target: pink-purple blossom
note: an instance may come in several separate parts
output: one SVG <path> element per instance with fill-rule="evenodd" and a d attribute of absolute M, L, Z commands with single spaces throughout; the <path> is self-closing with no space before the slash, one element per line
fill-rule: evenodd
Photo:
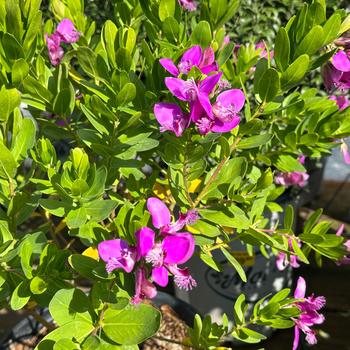
<path fill-rule="evenodd" d="M 344 140 L 343 139 L 340 146 L 340 150 L 343 156 L 344 162 L 349 165 L 350 165 L 350 156 L 348 146 Z"/>
<path fill-rule="evenodd" d="M 61 42 L 60 36 L 54 33 L 51 36 L 45 35 L 46 43 L 47 43 L 48 53 L 50 61 L 53 66 L 57 66 L 61 61 L 63 57 L 64 53 L 63 48 L 60 46 Z"/>
<path fill-rule="evenodd" d="M 338 96 L 332 95 L 328 98 L 331 100 L 334 100 L 336 103 L 339 109 L 339 110 L 343 110 L 349 106 L 349 100 L 347 96 L 343 95 Z"/>
<path fill-rule="evenodd" d="M 293 254 L 288 255 L 288 254 L 284 252 L 280 252 L 277 256 L 276 261 L 276 267 L 281 271 L 285 270 L 289 265 L 294 268 L 296 268 L 300 267 L 300 265 L 297 260 L 299 260 L 297 256 Z M 291 253 L 294 253 L 294 249 L 290 238 L 288 241 L 289 248 Z M 298 241 L 298 246 L 300 247 L 301 245 Z"/>
<path fill-rule="evenodd" d="M 135 273 L 135 295 L 132 297 L 131 302 L 133 304 L 137 304 L 141 303 L 144 299 L 153 299 L 157 294 L 157 290 L 153 283 L 149 281 L 147 277 L 146 268 L 143 266 L 139 267 L 138 267 Z"/>
<path fill-rule="evenodd" d="M 173 234 L 181 230 L 185 225 L 189 225 L 193 224 L 198 220 L 199 216 L 197 210 L 190 210 L 183 214 L 181 213 L 178 220 L 173 223 L 171 219 L 171 214 L 169 210 L 165 204 L 159 199 L 155 197 L 150 197 L 147 201 L 147 208 L 151 215 L 152 223 L 155 228 L 159 229 L 161 233 L 166 234 Z"/>
<path fill-rule="evenodd" d="M 79 38 L 80 34 L 75 28 L 73 23 L 68 19 L 63 19 L 58 25 L 56 30 L 53 34 L 49 36 L 46 33 L 45 37 L 48 49 L 48 53 L 50 61 L 53 66 L 57 66 L 61 61 L 64 55 L 64 51 L 61 45 L 62 42 L 68 44 L 76 42 Z"/>
<path fill-rule="evenodd" d="M 173 76 L 177 77 L 181 74 L 188 74 L 194 66 L 199 68 L 203 74 L 208 74 L 218 70 L 218 66 L 215 60 L 215 55 L 213 50 L 210 46 L 203 51 L 199 45 L 195 45 L 186 51 L 184 53 L 177 65 L 171 59 L 167 58 L 163 58 L 159 60 L 160 64 Z"/>
<path fill-rule="evenodd" d="M 198 1 L 192 0 L 179 0 L 179 3 L 182 8 L 188 11 L 195 11 L 197 9 L 198 5 Z"/>
<path fill-rule="evenodd" d="M 305 172 L 287 172 L 283 173 L 280 173 L 276 175 L 274 179 L 275 183 L 284 186 L 289 186 L 296 185 L 300 187 L 304 187 L 306 184 L 309 177 L 309 175 Z"/>
<path fill-rule="evenodd" d="M 144 258 L 146 262 L 152 266 L 152 280 L 160 286 L 165 287 L 168 283 L 168 276 L 169 272 L 173 274 L 175 283 L 177 283 L 178 287 L 188 290 L 197 285 L 195 281 L 188 273 L 187 278 L 184 277 L 184 272 L 176 265 L 186 263 L 193 254 L 195 245 L 193 236 L 187 232 L 180 232 L 171 235 L 167 235 L 156 240 L 156 235 L 154 231 L 147 227 L 144 227 L 135 233 L 137 244 L 138 258 Z"/>
<path fill-rule="evenodd" d="M 133 270 L 136 261 L 137 253 L 136 248 L 131 246 L 125 241 L 121 239 L 116 239 L 112 240 L 107 240 L 99 243 L 98 248 L 98 252 L 100 257 L 106 264 L 106 269 L 108 273 L 120 268 L 129 273 Z"/>
<path fill-rule="evenodd" d="M 326 63 L 322 68 L 321 71 L 325 87 L 329 91 L 333 91 L 334 89 L 338 89 L 342 91 L 350 89 L 350 59 L 349 53 L 343 50 L 339 50 L 333 57 L 331 61 Z"/>
<path fill-rule="evenodd" d="M 306 341 L 310 344 L 317 344 L 316 332 L 309 327 L 311 327 L 316 324 L 322 324 L 325 319 L 323 315 L 318 313 L 319 310 L 325 306 L 326 302 L 325 297 L 321 296 L 316 298 L 313 294 L 309 297 L 305 297 L 306 289 L 306 282 L 302 277 L 298 277 L 297 286 L 294 295 L 295 299 L 301 299 L 296 302 L 295 305 L 302 313 L 296 318 L 291 318 L 295 324 L 295 332 L 293 346 L 293 350 L 297 350 L 299 345 L 300 331 L 302 331 L 306 336 Z"/>

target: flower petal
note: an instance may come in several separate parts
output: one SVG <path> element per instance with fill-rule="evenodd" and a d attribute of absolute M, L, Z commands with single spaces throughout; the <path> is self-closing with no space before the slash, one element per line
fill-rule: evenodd
<path fill-rule="evenodd" d="M 57 27 L 56 32 L 61 35 L 62 40 L 66 43 L 73 43 L 79 40 L 80 34 L 75 28 L 74 25 L 70 19 L 65 18 L 61 21 Z"/>
<path fill-rule="evenodd" d="M 167 269 L 163 266 L 159 266 L 161 267 L 154 267 L 152 270 L 152 278 L 154 282 L 163 287 L 167 286 L 168 282 L 168 273 Z"/>
<path fill-rule="evenodd" d="M 159 229 L 166 226 L 166 225 L 170 224 L 171 220 L 171 216 L 169 211 L 167 207 L 162 201 L 155 197 L 152 197 L 147 200 L 147 208 L 151 215 L 152 219 L 153 226 Z"/>
<path fill-rule="evenodd" d="M 179 63 L 187 61 L 191 63 L 192 66 L 199 66 L 201 60 L 202 54 L 202 50 L 200 46 L 198 45 L 196 45 L 185 51 Z"/>
<path fill-rule="evenodd" d="M 294 332 L 294 337 L 293 346 L 292 350 L 297 350 L 298 348 L 300 335 L 300 331 L 298 327 L 296 326 L 295 325 Z"/>
<path fill-rule="evenodd" d="M 177 67 L 171 59 L 167 58 L 163 58 L 159 60 L 159 62 L 163 67 L 165 69 L 171 74 L 176 77 L 179 75 L 179 71 Z"/>
<path fill-rule="evenodd" d="M 135 232 L 136 241 L 137 247 L 136 245 L 137 253 L 137 258 L 138 260 L 142 257 L 146 256 L 149 251 L 153 248 L 154 244 L 155 232 L 151 229 L 147 227 L 142 227 L 141 229 Z"/>
<path fill-rule="evenodd" d="M 167 130 L 174 132 L 177 136 L 181 136 L 184 130 L 188 124 L 188 116 L 185 116 L 181 109 L 177 104 L 173 103 L 162 103 L 164 102 L 155 104 L 154 109 L 154 113 L 157 120 L 161 126 L 160 131 L 163 132 Z"/>
<path fill-rule="evenodd" d="M 222 106 L 227 107 L 233 104 L 236 112 L 240 111 L 243 107 L 245 102 L 245 96 L 242 90 L 238 89 L 231 89 L 220 93 L 221 94 L 217 97 L 216 101 L 220 103 Z"/>
<path fill-rule="evenodd" d="M 164 261 L 167 264 L 182 264 L 189 260 L 193 254 L 195 246 L 195 242 L 193 237 L 190 233 L 186 232 L 180 232 L 175 234 L 166 236 L 162 243 L 163 249 L 165 250 L 166 254 Z"/>
<path fill-rule="evenodd" d="M 187 99 L 186 92 L 188 88 L 185 81 L 178 78 L 169 77 L 165 78 L 165 84 L 169 90 L 174 96 L 183 101 L 187 101 Z"/>
<path fill-rule="evenodd" d="M 123 249 L 129 250 L 129 246 L 127 242 L 121 239 L 116 239 L 112 240 L 106 240 L 98 244 L 98 253 L 100 257 L 103 261 L 107 262 L 111 258 L 121 259 L 121 253 Z"/>
<path fill-rule="evenodd" d="M 222 72 L 220 72 L 207 77 L 199 83 L 199 91 L 203 93 L 208 95 L 212 92 L 216 85 L 219 81 L 222 75 Z"/>
<path fill-rule="evenodd" d="M 294 293 L 294 297 L 298 299 L 300 298 L 304 298 L 305 297 L 306 287 L 306 283 L 303 277 L 299 277 L 297 282 L 297 286 Z"/>
<path fill-rule="evenodd" d="M 215 119 L 214 124 L 211 128 L 212 133 L 213 132 L 222 133 L 231 131 L 234 128 L 239 124 L 240 120 L 240 119 L 237 115 L 232 121 L 228 122 L 223 122 L 218 119 Z"/>
<path fill-rule="evenodd" d="M 212 119 L 213 117 L 213 113 L 212 106 L 210 102 L 209 97 L 207 94 L 200 92 L 198 94 L 198 99 L 203 109 L 208 116 Z"/>
<path fill-rule="evenodd" d="M 350 72 L 350 60 L 347 54 L 342 50 L 340 50 L 333 56 L 332 61 L 333 66 L 337 69 L 343 72 Z"/>

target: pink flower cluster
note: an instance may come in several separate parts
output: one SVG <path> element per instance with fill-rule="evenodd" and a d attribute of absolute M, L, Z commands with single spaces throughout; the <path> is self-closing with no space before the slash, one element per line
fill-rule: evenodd
<path fill-rule="evenodd" d="M 50 36 L 45 33 L 45 37 L 48 49 L 48 53 L 50 61 L 53 66 L 57 66 L 61 61 L 64 55 L 64 51 L 62 47 L 61 48 L 61 43 L 69 44 L 77 42 L 80 36 L 80 34 L 75 28 L 73 23 L 68 19 L 63 19 L 58 25 L 55 32 Z"/>
<path fill-rule="evenodd" d="M 289 265 L 294 268 L 296 268 L 300 267 L 298 260 L 299 260 L 297 256 L 293 254 L 291 254 L 288 258 L 288 254 L 283 252 L 281 252 L 277 255 L 276 262 L 276 267 L 281 271 L 285 270 Z M 288 241 L 289 248 L 291 253 L 295 253 L 294 252 L 294 250 L 291 239 L 290 238 Z M 298 241 L 298 246 L 301 247 L 301 245 Z"/>
<path fill-rule="evenodd" d="M 182 8 L 188 11 L 194 11 L 196 10 L 198 6 L 198 2 L 194 0 L 179 0 L 179 3 Z"/>
<path fill-rule="evenodd" d="M 305 172 L 300 172 L 294 171 L 296 172 L 289 172 L 281 173 L 277 174 L 274 178 L 275 183 L 286 187 L 296 185 L 300 187 L 304 187 L 306 185 L 308 178 L 309 180 L 309 175 Z M 306 156 L 303 155 L 299 156 L 298 161 L 303 165 L 305 161 L 305 157 Z"/>
<path fill-rule="evenodd" d="M 164 58 L 160 60 L 160 64 L 173 76 L 165 78 L 165 84 L 169 90 L 177 99 L 186 103 L 186 114 L 178 104 L 165 102 L 155 104 L 154 109 L 154 113 L 157 120 L 161 126 L 160 131 L 173 131 L 177 137 L 181 136 L 185 129 L 192 123 L 196 126 L 200 134 L 206 135 L 209 132 L 216 132 L 220 133 L 230 131 L 238 125 L 240 121 L 238 113 L 243 107 L 245 102 L 245 97 L 242 91 L 238 89 L 223 90 L 229 87 L 228 83 L 222 79 L 222 72 L 218 72 L 218 65 L 216 61 L 213 49 L 209 47 L 203 51 L 199 45 L 196 45 L 187 50 L 176 65 L 170 58 Z M 193 67 L 197 67 L 205 77 L 196 80 L 187 76 Z M 215 98 L 215 103 L 210 101 Z M 182 77 L 187 77 L 186 81 Z"/>
<path fill-rule="evenodd" d="M 170 272 L 174 277 L 174 282 L 181 289 L 189 290 L 196 286 L 196 282 L 190 274 L 188 268 L 180 268 L 177 266 L 187 262 L 193 254 L 195 246 L 195 242 L 193 236 L 188 232 L 179 232 L 185 225 L 194 223 L 198 218 L 197 211 L 191 210 L 185 214 L 181 214 L 177 221 L 171 223 L 171 215 L 164 203 L 157 198 L 153 197 L 147 200 L 147 208 L 151 215 L 153 226 L 159 230 L 159 235 L 148 227 L 143 227 L 135 233 L 136 245 L 132 246 L 122 239 L 107 240 L 100 243 L 98 247 L 98 252 L 101 259 L 106 262 L 106 269 L 108 273 L 120 268 L 129 273 L 135 269 L 135 294 L 131 301 L 135 304 L 139 303 L 146 298 L 154 298 L 157 293 L 156 288 L 153 283 L 154 282 L 160 286 L 165 287 L 168 283 Z M 151 280 L 147 277 L 151 274 Z"/>
<path fill-rule="evenodd" d="M 305 297 L 306 289 L 306 284 L 305 280 L 301 277 L 299 277 L 294 295 L 294 298 L 299 299 L 294 305 L 302 312 L 297 318 L 291 318 L 295 324 L 295 333 L 293 345 L 293 350 L 297 350 L 298 349 L 300 334 L 300 329 L 306 336 L 306 341 L 310 344 L 317 344 L 316 332 L 310 328 L 314 325 L 323 323 L 325 319 L 323 315 L 318 313 L 319 310 L 325 306 L 326 302 L 325 297 L 321 296 L 316 298 L 313 294 L 309 297 Z"/>

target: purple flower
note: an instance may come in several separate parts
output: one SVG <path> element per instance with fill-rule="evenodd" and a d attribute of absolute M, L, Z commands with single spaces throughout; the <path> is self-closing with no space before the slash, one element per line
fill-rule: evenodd
<path fill-rule="evenodd" d="M 350 254 L 348 254 L 346 255 L 338 261 L 335 263 L 338 265 L 346 265 L 350 264 Z M 336 233 L 337 236 L 342 236 L 345 226 L 344 224 L 341 224 Z M 350 253 L 350 240 L 346 240 L 344 244 L 348 253 Z"/>
<path fill-rule="evenodd" d="M 175 64 L 171 59 L 167 58 L 163 58 L 159 60 L 160 64 L 173 76 L 178 77 L 180 73 L 185 74 L 189 73 L 193 67 L 198 67 L 203 74 L 208 74 L 214 71 L 218 71 L 218 66 L 215 60 L 215 55 L 213 50 L 210 46 L 203 51 L 199 45 L 195 45 L 186 51 L 181 58 L 177 66 Z"/>
<path fill-rule="evenodd" d="M 108 273 L 109 273 L 116 269 L 120 268 L 124 269 L 128 273 L 132 271 L 134 267 L 136 260 L 137 253 L 135 248 L 129 246 L 127 242 L 121 239 L 116 239 L 112 240 L 107 240 L 99 243 L 98 248 L 98 252 L 101 259 L 106 262 L 106 269 Z"/>
<path fill-rule="evenodd" d="M 220 93 L 217 98 L 211 109 L 213 114 L 206 113 L 208 109 L 204 110 L 203 106 L 197 102 L 192 107 L 191 114 L 191 118 L 198 128 L 200 134 L 206 134 L 209 132 L 217 132 L 221 133 L 230 131 L 238 125 L 240 121 L 240 118 L 237 113 L 243 108 L 245 101 L 245 97 L 242 91 L 238 89 L 232 89 Z"/>
<path fill-rule="evenodd" d="M 184 114 L 181 109 L 177 104 L 171 103 L 157 103 L 154 107 L 154 113 L 157 120 L 161 126 L 159 132 L 170 131 L 174 132 L 177 137 L 181 136 L 183 132 L 189 125 L 189 119 L 188 115 Z"/>
<path fill-rule="evenodd" d="M 70 44 L 73 43 L 77 42 L 80 36 L 80 33 L 75 29 L 74 25 L 70 19 L 64 18 L 58 25 L 55 33 L 59 35 L 61 39 L 62 42 Z"/>
<path fill-rule="evenodd" d="M 256 44 L 255 45 L 255 50 L 258 51 L 259 51 L 259 57 L 262 58 L 267 58 L 268 53 L 267 55 L 266 45 L 264 41 L 261 41 Z M 270 59 L 272 60 L 274 56 L 274 52 L 273 50 L 269 52 L 270 54 Z"/>
<path fill-rule="evenodd" d="M 343 156 L 344 162 L 349 165 L 350 165 L 350 156 L 349 152 L 348 147 L 344 140 L 343 139 L 340 147 L 341 152 Z"/>
<path fill-rule="evenodd" d="M 144 258 L 146 262 L 152 264 L 152 280 L 160 286 L 165 287 L 168 283 L 168 273 L 170 272 L 175 276 L 174 280 L 178 287 L 188 290 L 197 285 L 196 284 L 195 280 L 192 278 L 187 269 L 182 270 L 177 267 L 178 264 L 182 264 L 189 260 L 193 254 L 195 244 L 193 236 L 187 232 L 181 232 L 171 235 L 167 235 L 160 241 L 155 241 L 155 232 L 148 227 L 144 227 L 135 233 L 137 244 L 137 253 L 138 259 Z"/>
<path fill-rule="evenodd" d="M 198 3 L 197 1 L 191 0 L 179 0 L 179 2 L 180 6 L 184 8 L 186 10 L 191 11 L 195 11 L 197 9 Z"/>
<path fill-rule="evenodd" d="M 339 110 L 343 110 L 349 106 L 349 101 L 348 97 L 343 95 L 339 96 L 332 95 L 328 98 L 331 100 L 334 100 L 339 108 Z"/>
<path fill-rule="evenodd" d="M 348 53 L 340 49 L 333 57 L 332 62 L 328 62 L 322 67 L 321 72 L 325 86 L 328 91 L 332 91 L 333 89 L 346 90 L 350 88 L 350 61 Z"/>
<path fill-rule="evenodd" d="M 148 280 L 146 276 L 147 276 L 145 267 L 142 266 L 137 269 L 135 273 L 135 294 L 133 298 L 131 299 L 131 303 L 135 304 L 139 304 L 140 302 L 146 298 L 151 299 L 153 299 L 157 294 L 157 290 L 155 286 Z"/>
<path fill-rule="evenodd" d="M 190 210 L 185 214 L 181 213 L 179 219 L 175 222 L 171 224 L 171 216 L 170 212 L 166 206 L 162 201 L 155 197 L 152 197 L 147 200 L 147 208 L 151 215 L 152 219 L 153 226 L 160 230 L 163 234 L 173 234 L 177 232 L 182 229 L 186 225 L 190 225 L 196 222 L 198 218 L 198 212 L 195 210 Z"/>
<path fill-rule="evenodd" d="M 45 37 L 48 50 L 48 53 L 50 61 L 53 66 L 57 66 L 61 61 L 63 57 L 64 53 L 63 48 L 60 46 L 61 40 L 59 35 L 55 33 L 49 36 L 46 33 Z"/>
<path fill-rule="evenodd" d="M 324 316 L 318 313 L 318 311 L 325 306 L 326 301 L 323 296 L 319 297 L 315 297 L 313 294 L 309 297 L 305 297 L 306 288 L 306 284 L 305 280 L 301 277 L 299 277 L 294 295 L 295 299 L 301 299 L 303 300 L 295 302 L 295 306 L 300 309 L 301 313 L 297 318 L 292 318 L 295 324 L 295 333 L 293 345 L 293 350 L 297 350 L 299 342 L 300 330 L 306 335 L 306 341 L 310 344 L 317 344 L 316 332 L 310 328 L 312 326 L 316 324 L 322 324 L 324 321 Z"/>
<path fill-rule="evenodd" d="M 284 173 L 280 173 L 276 175 L 274 179 L 275 183 L 284 186 L 288 186 L 297 185 L 301 187 L 305 186 L 309 176 L 306 172 L 288 172 Z"/>
<path fill-rule="evenodd" d="M 299 258 L 295 255 L 291 254 L 290 255 L 289 259 L 287 254 L 283 252 L 280 252 L 277 256 L 276 261 L 276 265 L 279 271 L 282 271 L 286 269 L 288 265 L 293 266 L 291 267 L 296 268 L 300 267 L 299 263 L 298 262 Z M 289 238 L 288 243 L 291 253 L 295 253 L 292 245 L 292 240 L 290 239 Z M 298 246 L 300 247 L 301 245 L 298 241 Z"/>

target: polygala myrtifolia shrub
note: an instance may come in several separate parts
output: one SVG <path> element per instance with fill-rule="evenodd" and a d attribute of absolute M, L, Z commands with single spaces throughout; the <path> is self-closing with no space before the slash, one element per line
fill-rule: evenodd
<path fill-rule="evenodd" d="M 50 13 L 41 13 L 41 0 L 0 0 L 0 85 L 0 114 L 1 130 L 0 153 L 0 301 L 2 306 L 17 310 L 24 309 L 39 320 L 38 308 L 48 307 L 54 323 L 44 322 L 50 331 L 35 349 L 137 349 L 139 344 L 157 332 L 161 317 L 159 311 L 144 300 L 155 298 L 157 286 L 167 286 L 171 275 L 179 289 L 201 288 L 185 264 L 193 254 L 198 254 L 205 264 L 218 271 L 223 268 L 211 253 L 219 250 L 245 282 L 245 272 L 232 251 L 230 243 L 239 239 L 251 255 L 255 245 L 268 259 L 276 255 L 278 269 L 309 262 L 311 254 L 320 266 L 324 257 L 338 263 L 347 262 L 348 243 L 340 233 L 330 233 L 330 222 L 319 221 L 321 210 L 317 210 L 307 221 L 301 234 L 293 231 L 293 207 L 286 207 L 284 222 L 271 229 L 268 225 L 268 212 L 283 211 L 276 201 L 283 192 L 306 185 L 309 177 L 303 164 L 306 157 L 311 159 L 330 154 L 332 148 L 341 146 L 345 161 L 350 162 L 344 138 L 350 134 L 350 112 L 345 92 L 350 88 L 349 17 L 341 8 L 327 17 L 325 0 L 308 1 L 278 32 L 274 45 L 269 47 L 262 42 L 241 45 L 228 37 L 225 27 L 239 8 L 239 0 L 192 1 L 188 0 L 132 0 L 115 2 L 113 20 L 106 20 L 101 28 L 85 15 L 83 0 L 54 0 L 49 3 Z M 310 344 L 316 343 L 316 332 L 311 327 L 325 321 L 319 311 L 325 304 L 325 297 L 306 296 L 306 281 L 300 276 L 295 292 L 284 289 L 257 302 L 248 316 L 244 294 L 235 301 L 232 326 L 224 314 L 221 326 L 197 316 L 185 345 L 195 349 L 215 349 L 227 334 L 248 343 L 257 343 L 266 337 L 251 329 L 251 325 L 265 325 L 274 328 L 295 327 L 295 341 L 290 347 L 297 350 L 300 332 Z M 329 97 L 303 85 L 303 78 L 312 71 L 320 76 L 321 66 L 326 88 L 333 95 Z"/>

